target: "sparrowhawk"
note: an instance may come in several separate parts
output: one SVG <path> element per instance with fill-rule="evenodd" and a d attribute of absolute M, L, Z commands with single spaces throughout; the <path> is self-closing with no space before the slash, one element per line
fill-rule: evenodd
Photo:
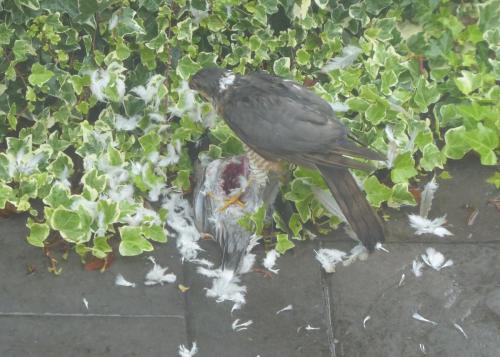
<path fill-rule="evenodd" d="M 256 72 L 243 76 L 215 66 L 199 70 L 191 79 L 189 85 L 212 103 L 217 112 L 251 152 L 251 156 L 260 158 L 260 166 L 272 169 L 284 161 L 319 170 L 350 225 L 358 237 L 369 250 L 373 250 L 377 242 L 384 242 L 384 230 L 380 219 L 369 204 L 348 168 L 367 169 L 368 165 L 355 159 L 360 158 L 374 160 L 381 160 L 381 156 L 371 150 L 357 145 L 349 139 L 347 129 L 336 117 L 330 104 L 307 88 L 293 81 L 270 75 L 264 72 Z"/>

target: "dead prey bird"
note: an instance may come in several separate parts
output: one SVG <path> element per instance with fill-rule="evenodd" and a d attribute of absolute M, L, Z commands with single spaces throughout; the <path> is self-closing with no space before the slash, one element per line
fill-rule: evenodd
<path fill-rule="evenodd" d="M 380 156 L 372 150 L 358 146 L 348 138 L 347 128 L 336 118 L 330 104 L 308 89 L 292 81 L 273 76 L 263 72 L 256 72 L 243 76 L 221 68 L 211 67 L 200 70 L 191 79 L 189 85 L 212 103 L 215 109 L 247 147 L 247 154 L 253 164 L 251 168 L 269 172 L 278 170 L 283 161 L 319 170 L 348 222 L 357 236 L 371 252 L 377 242 L 384 242 L 384 230 L 380 219 L 369 204 L 348 168 L 369 170 L 370 166 L 355 159 L 360 158 L 374 160 L 382 160 Z"/>
<path fill-rule="evenodd" d="M 198 166 L 196 175 L 198 180 L 193 193 L 193 200 L 195 223 L 200 232 L 212 235 L 219 244 L 222 250 L 221 269 L 233 270 L 237 273 L 244 272 L 248 267 L 244 267 L 244 258 L 251 248 L 253 233 L 242 226 L 238 221 L 246 215 L 255 213 L 263 204 L 266 210 L 272 204 L 279 190 L 279 178 L 273 175 L 266 177 L 253 174 L 251 170 L 249 158 L 245 155 L 235 157 L 215 160 L 211 162 L 204 168 Z"/>

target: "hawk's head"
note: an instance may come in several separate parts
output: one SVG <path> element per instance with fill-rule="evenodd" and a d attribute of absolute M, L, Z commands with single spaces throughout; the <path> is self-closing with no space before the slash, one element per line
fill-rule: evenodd
<path fill-rule="evenodd" d="M 235 79 L 235 75 L 229 70 L 222 69 L 217 67 L 208 67 L 200 70 L 193 76 L 189 82 L 189 87 L 192 89 L 197 91 L 208 100 L 211 100 L 216 97 L 230 86 Z"/>

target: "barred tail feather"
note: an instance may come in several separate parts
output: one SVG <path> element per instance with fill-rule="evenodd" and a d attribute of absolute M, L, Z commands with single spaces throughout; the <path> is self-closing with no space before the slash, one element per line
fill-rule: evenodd
<path fill-rule="evenodd" d="M 376 243 L 384 241 L 384 232 L 381 220 L 369 204 L 364 194 L 358 186 L 354 178 L 348 170 L 342 167 L 327 166 L 316 164 L 348 222 L 361 241 L 370 251 L 374 250 Z"/>

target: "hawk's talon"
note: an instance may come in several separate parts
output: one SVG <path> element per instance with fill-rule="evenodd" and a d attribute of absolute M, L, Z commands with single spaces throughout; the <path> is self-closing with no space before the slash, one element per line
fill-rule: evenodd
<path fill-rule="evenodd" d="M 236 204 L 241 207 L 245 207 L 245 205 L 241 200 L 241 196 L 243 195 L 243 191 L 240 192 L 228 198 L 224 203 L 219 209 L 220 212 L 222 212 L 229 208 L 231 205 Z"/>

